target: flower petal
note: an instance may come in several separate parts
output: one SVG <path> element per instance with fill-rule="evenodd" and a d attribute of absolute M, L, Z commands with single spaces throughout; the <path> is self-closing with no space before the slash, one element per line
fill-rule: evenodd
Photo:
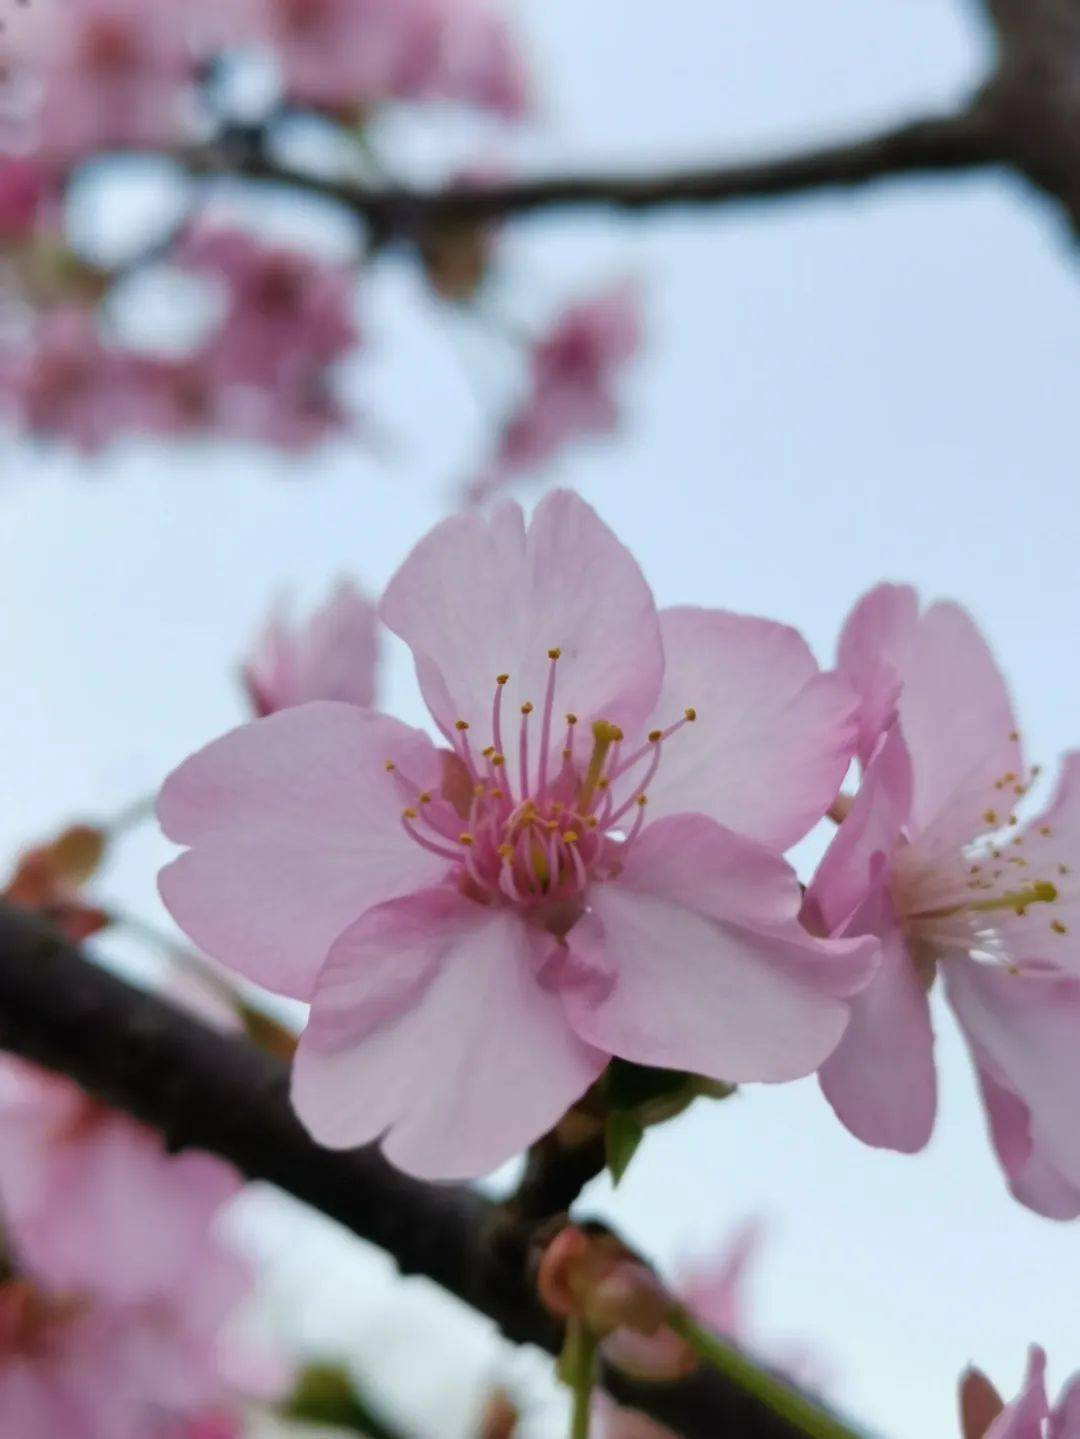
<path fill-rule="evenodd" d="M 834 798 L 851 759 L 855 743 L 855 697 L 844 681 L 821 673 L 809 649 L 796 630 L 770 621 L 718 611 L 686 607 L 664 610 L 660 617 L 665 656 L 664 682 L 653 718 L 661 729 L 680 718 L 688 707 L 696 711 L 697 720 L 666 742 L 659 770 L 649 789 L 650 814 L 701 813 L 750 838 L 783 850 L 800 838 L 821 818 Z"/>
<path fill-rule="evenodd" d="M 840 673 L 854 686 L 860 697 L 858 754 L 863 764 L 868 763 L 881 736 L 893 720 L 903 682 L 902 675 L 918 625 L 919 613 L 917 592 L 909 585 L 882 584 L 868 592 L 857 602 L 844 625 L 839 642 L 837 666 Z"/>
<path fill-rule="evenodd" d="M 586 1041 L 622 1057 L 648 1065 L 682 1069 L 729 1081 L 779 1081 L 800 1077 L 817 1067 L 839 1041 L 851 1013 L 846 998 L 867 982 L 874 966 L 875 941 L 820 941 L 807 934 L 795 919 L 800 895 L 793 871 L 777 856 L 700 816 L 673 816 L 649 825 L 628 850 L 619 879 L 594 886 L 590 898 L 614 982 L 606 986 L 577 986 L 563 992 L 573 1026 Z M 576 927 L 567 937 L 572 952 L 578 940 Z"/>
<path fill-rule="evenodd" d="M 502 697 L 505 731 L 502 747 L 512 776 L 517 774 L 519 710 L 526 701 L 537 707 L 532 723 L 538 723 L 548 687 L 551 649 L 560 648 L 552 748 L 563 743 L 562 713 L 573 710 L 583 722 L 602 717 L 629 729 L 643 723 L 655 700 L 664 666 L 653 595 L 635 560 L 587 504 L 568 492 L 554 492 L 539 503 L 527 531 L 518 505 L 500 504 L 487 521 L 476 513 L 460 514 L 443 522 L 418 544 L 389 585 L 381 606 L 381 617 L 413 650 L 424 698 L 446 732 L 461 718 L 489 742 L 497 674 L 510 674 Z"/>
<path fill-rule="evenodd" d="M 933 829 L 933 839 L 944 847 L 966 842 L 995 823 L 983 816 L 1002 807 L 1007 814 L 1010 801 L 996 785 L 1005 775 L 1020 776 L 1022 764 L 1011 702 L 1002 676 L 981 633 L 965 610 L 952 602 L 937 602 L 918 618 L 914 592 L 906 587 L 883 586 L 865 596 L 846 624 L 840 645 L 839 668 L 859 689 L 863 704 L 861 748 L 865 758 L 874 741 L 873 725 L 889 721 L 889 697 L 898 679 L 902 685 L 897 703 L 901 728 L 912 758 L 915 783 L 912 820 L 916 835 Z"/>
<path fill-rule="evenodd" d="M 447 865 L 412 841 L 401 828 L 402 793 L 398 783 L 402 773 L 421 786 L 438 784 L 437 754 L 427 737 L 389 718 L 344 703 L 320 702 L 285 710 L 232 731 L 186 760 L 166 781 L 158 801 L 158 816 L 167 837 L 192 847 L 161 872 L 161 896 L 178 924 L 205 952 L 265 987 L 306 999 L 332 940 L 371 905 L 438 881 Z M 384 767 L 391 757 L 399 767 L 393 776 Z"/>
<path fill-rule="evenodd" d="M 1075 1098 L 1080 1086 L 1080 980 L 1045 974 L 1018 973 L 954 956 L 944 968 L 947 992 L 979 1072 L 997 1154 L 1018 1200 L 1051 1217 L 1067 1217 L 1080 1212 L 1080 1132 L 1075 1121 Z"/>
<path fill-rule="evenodd" d="M 889 925 L 882 938 L 880 968 L 870 984 L 852 1000 L 852 1020 L 835 1051 L 822 1066 L 819 1076 L 823 1092 L 842 1123 L 864 1143 L 907 1153 L 918 1152 L 929 1140 L 936 1114 L 936 1080 L 928 999 L 898 927 Z"/>
<path fill-rule="evenodd" d="M 1045 1389 L 1046 1355 L 1038 1345 L 1032 1345 L 1029 1350 L 1027 1371 L 1021 1391 L 1017 1398 L 1003 1410 L 986 1433 L 985 1439 L 1042 1439 L 1043 1427 L 1049 1416 L 1049 1407 Z"/>
<path fill-rule="evenodd" d="M 381 1137 L 387 1157 L 407 1172 L 432 1180 L 482 1176 L 518 1153 L 553 1126 L 603 1069 L 608 1057 L 580 1041 L 568 1026 L 557 994 L 541 985 L 536 974 L 547 942 L 508 909 L 488 909 L 446 888 L 423 892 L 374 908 L 336 941 L 316 986 L 310 1023 L 301 1040 L 294 1069 L 293 1098 L 298 1114 L 318 1141 L 332 1148 L 349 1147 Z"/>
<path fill-rule="evenodd" d="M 912 783 L 910 757 L 896 724 L 882 738 L 866 769 L 860 788 L 808 887 L 803 911 L 811 928 L 824 933 L 851 932 L 852 915 L 865 903 L 876 883 L 879 887 L 887 876 L 888 865 L 910 814 Z"/>

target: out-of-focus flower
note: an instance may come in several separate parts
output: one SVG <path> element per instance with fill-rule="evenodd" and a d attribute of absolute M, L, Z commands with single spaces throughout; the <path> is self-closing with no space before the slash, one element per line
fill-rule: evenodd
<path fill-rule="evenodd" d="M 820 1070 L 824 1093 L 846 1126 L 866 1143 L 912 1153 L 927 1143 L 935 1119 L 936 1087 L 928 993 L 938 971 L 976 1066 L 995 1148 L 1015 1197 L 1043 1214 L 1063 1218 L 1080 1214 L 1080 1137 L 1070 1101 L 1080 1080 L 1080 757 L 1067 756 L 1058 790 L 1048 809 L 1025 825 L 1012 810 L 1030 785 L 1008 692 L 989 650 L 967 614 L 955 604 L 938 603 L 921 615 L 912 589 L 885 585 L 862 599 L 844 628 L 839 667 L 861 694 L 863 782 L 806 896 L 805 919 L 818 933 L 877 935 L 882 961 L 878 976 L 854 1004 L 854 1019 L 839 1047 Z"/>
<path fill-rule="evenodd" d="M 50 186 L 43 170 L 35 162 L 0 155 L 0 243 L 27 239 L 32 235 L 50 194 Z"/>
<path fill-rule="evenodd" d="M 524 66 L 502 18 L 483 0 L 260 0 L 255 9 L 257 32 L 271 44 L 281 67 L 284 90 L 292 100 L 347 117 L 358 117 L 386 101 L 449 100 L 492 110 L 515 119 L 528 107 L 528 87 Z"/>
<path fill-rule="evenodd" d="M 92 312 L 79 307 L 63 307 L 44 316 L 29 343 L 0 353 L 0 406 L 37 437 L 66 439 L 86 453 L 99 449 L 129 424 L 131 408 L 130 368 L 125 357 L 102 344 Z"/>
<path fill-rule="evenodd" d="M 33 116 L 34 155 L 62 166 L 107 149 L 170 148 L 185 134 L 196 57 L 192 47 L 192 15 L 190 5 L 147 5 L 141 0 L 36 0 L 28 9 L 29 21 L 20 28 L 11 67 L 30 76 L 38 96 Z"/>
<path fill-rule="evenodd" d="M 1046 1355 L 1040 1347 L 1033 1345 L 1029 1351 L 1027 1371 L 1020 1393 L 1012 1403 L 1006 1406 L 989 1380 L 978 1369 L 968 1369 L 960 1379 L 961 1439 L 1080 1439 L 1080 1375 L 1074 1376 L 1067 1384 L 1055 1406 L 1050 1407 L 1045 1388 Z"/>
<path fill-rule="evenodd" d="M 611 433 L 618 423 L 619 410 L 614 391 L 614 378 L 639 349 L 642 333 L 639 292 L 635 284 L 623 282 L 591 299 L 577 302 L 561 315 L 553 327 L 536 344 L 531 355 L 529 388 L 523 403 L 504 427 L 490 464 L 468 488 L 466 497 L 472 504 L 484 501 L 518 475 L 550 463 L 560 450 L 578 438 Z"/>
<path fill-rule="evenodd" d="M 214 1219 L 241 1187 L 240 1175 L 223 1161 L 194 1151 L 169 1156 L 156 1133 L 90 1099 L 74 1083 L 8 1057 L 0 1070 L 0 1196 L 5 1228 L 20 1263 L 52 1290 L 103 1297 L 122 1306 L 164 1302 L 199 1321 L 232 1307 L 248 1288 L 247 1268 L 214 1238 Z"/>
<path fill-rule="evenodd" d="M 659 614 L 637 563 L 585 503 L 559 492 L 541 502 L 528 529 L 517 505 L 447 520 L 418 545 L 387 589 L 380 617 L 412 647 L 423 692 L 446 747 L 380 713 L 326 701 L 292 708 L 240 728 L 189 759 L 164 784 L 158 814 L 168 837 L 190 848 L 161 874 L 161 894 L 179 924 L 203 951 L 265 986 L 314 1000 L 294 1069 L 293 1102 L 320 1142 L 345 1148 L 379 1137 L 393 1162 L 419 1175 L 446 1178 L 484 1174 L 549 1130 L 614 1056 L 721 1079 L 779 1081 L 811 1072 L 836 1045 L 849 1019 L 849 996 L 866 983 L 874 941 L 821 942 L 798 925 L 799 882 L 779 853 L 814 825 L 831 802 L 851 756 L 853 699 L 844 683 L 822 674 L 800 636 L 783 626 L 715 611 L 676 609 Z"/>
<path fill-rule="evenodd" d="M 224 388 L 244 384 L 278 393 L 311 385 L 316 377 L 357 344 L 359 336 L 351 313 L 355 281 L 352 270 L 346 265 L 319 260 L 296 249 L 265 245 L 239 229 L 206 226 L 193 230 L 181 243 L 175 258 L 183 267 L 217 278 L 225 287 L 228 308 L 221 324 L 199 355 L 211 384 Z"/>
<path fill-rule="evenodd" d="M 377 658 L 376 610 L 354 584 L 342 580 L 324 606 L 316 610 L 302 628 L 289 628 L 279 609 L 272 614 L 242 669 L 243 680 L 253 712 L 259 717 L 316 699 L 337 700 L 368 707 L 374 702 Z"/>
<path fill-rule="evenodd" d="M 82 889 L 95 872 L 104 853 L 106 840 L 102 831 L 89 825 L 72 825 L 51 842 L 27 849 L 17 859 L 14 872 L 1 893 L 8 902 L 42 914 L 74 941 L 80 942 L 106 927 L 110 921 L 106 912 L 85 900 Z"/>
<path fill-rule="evenodd" d="M 489 1396 L 484 1409 L 477 1432 L 476 1439 L 512 1439 L 519 1433 L 520 1413 L 518 1408 L 504 1390 L 496 1388 Z"/>

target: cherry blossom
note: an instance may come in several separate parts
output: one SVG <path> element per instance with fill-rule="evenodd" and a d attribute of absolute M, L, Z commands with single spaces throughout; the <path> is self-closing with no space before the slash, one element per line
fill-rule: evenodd
<path fill-rule="evenodd" d="M 7 1057 L 0 1072 L 0 1155 L 0 1196 L 6 1228 L 21 1263 L 53 1289 L 94 1295 L 127 1305 L 189 1296 L 198 1304 L 212 1301 L 216 1292 L 231 1304 L 246 1289 L 246 1268 L 214 1239 L 213 1225 L 224 1204 L 240 1191 L 241 1178 L 228 1164 L 210 1156 L 190 1151 L 170 1157 L 156 1133 L 90 1099 L 72 1082 Z M 202 1296 L 190 1294 L 193 1272 L 203 1273 Z"/>
<path fill-rule="evenodd" d="M 569 307 L 535 345 L 530 358 L 530 384 L 524 401 L 505 426 L 490 464 L 466 491 L 472 504 L 484 501 L 521 473 L 548 464 L 567 444 L 583 436 L 609 434 L 618 424 L 619 410 L 613 389 L 614 378 L 641 346 L 640 296 L 635 284 L 624 282 L 590 299 L 578 301 Z"/>
<path fill-rule="evenodd" d="M 982 637 L 962 608 L 938 602 L 921 615 L 912 589 L 885 585 L 866 596 L 851 615 L 840 643 L 840 667 L 862 696 L 860 752 L 865 768 L 862 785 L 807 894 L 806 919 L 819 933 L 877 935 L 883 956 L 878 976 L 854 1004 L 854 1019 L 843 1041 L 820 1071 L 823 1091 L 846 1126 L 867 1143 L 912 1153 L 927 1143 L 935 1120 L 936 1084 L 928 993 L 938 973 L 975 1064 L 995 1148 L 1016 1198 L 1047 1215 L 1066 1218 L 1080 1213 L 1080 1149 L 1071 1100 L 1080 1077 L 1080 886 L 1080 755 L 1069 755 L 1050 806 L 1025 824 L 1016 813 L 1031 783 L 1006 687 Z"/>
<path fill-rule="evenodd" d="M 224 320 L 204 351 L 203 363 L 211 372 L 211 383 L 224 386 L 243 384 L 274 390 L 304 384 L 351 349 L 359 339 L 351 312 L 355 277 L 347 265 L 320 260 L 294 248 L 264 244 L 239 229 L 205 225 L 187 234 L 175 257 L 181 266 L 217 278 L 225 288 L 227 309 Z"/>
<path fill-rule="evenodd" d="M 1065 1387 L 1056 1406 L 1050 1407 L 1045 1388 L 1046 1355 L 1042 1349 L 1034 1345 L 1029 1350 L 1027 1369 L 1020 1394 L 1007 1407 L 988 1380 L 977 1369 L 969 1369 L 962 1377 L 960 1387 L 960 1403 L 963 1439 L 1080 1439 L 1080 1375 L 1073 1377 Z"/>
<path fill-rule="evenodd" d="M 34 154 L 61 166 L 102 150 L 125 148 L 171 148 L 184 133 L 188 122 L 196 56 L 192 46 L 190 6 L 178 5 L 148 6 L 138 0 L 35 0 L 18 35 L 13 66 L 32 76 L 38 95 L 34 113 Z"/>
<path fill-rule="evenodd" d="M 457 100 L 517 119 L 527 108 L 528 88 L 524 68 L 502 17 L 482 0 L 259 0 L 255 7 L 256 34 L 270 43 L 281 69 L 283 85 L 289 99 L 337 114 L 357 116 L 386 101 Z"/>
<path fill-rule="evenodd" d="M 161 873 L 161 894 L 179 924 L 204 951 L 259 983 L 314 1003 L 294 1069 L 293 1098 L 301 1118 L 323 1144 L 346 1147 L 381 1137 L 388 1157 L 412 1173 L 445 1178 L 483 1174 L 550 1128 L 614 1056 L 734 1081 L 785 1081 L 815 1069 L 843 1035 L 852 996 L 870 976 L 873 941 L 819 941 L 798 924 L 799 883 L 778 852 L 804 834 L 830 805 L 853 748 L 852 697 L 844 682 L 822 674 L 797 633 L 763 620 L 688 608 L 659 612 L 637 564 L 588 506 L 567 492 L 544 499 L 528 528 L 517 505 L 445 520 L 418 545 L 387 588 L 380 616 L 413 650 L 422 691 L 445 746 L 381 713 L 326 701 L 287 709 L 234 731 L 190 758 L 167 780 L 158 803 L 164 832 L 189 849 Z"/>
<path fill-rule="evenodd" d="M 377 655 L 377 620 L 374 607 L 352 583 L 342 580 L 324 606 L 314 612 L 302 629 L 290 629 L 279 609 L 272 614 L 242 669 L 243 680 L 253 712 L 262 717 L 291 706 L 318 699 L 339 700 L 367 707 L 374 702 Z"/>

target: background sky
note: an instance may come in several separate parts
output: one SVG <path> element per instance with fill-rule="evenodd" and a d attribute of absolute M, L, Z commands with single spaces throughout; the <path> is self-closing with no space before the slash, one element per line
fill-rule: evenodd
<path fill-rule="evenodd" d="M 963 600 L 986 629 L 1014 686 L 1031 758 L 1049 764 L 1080 737 L 1080 508 L 1076 474 L 1080 319 L 1074 255 L 1056 213 L 1009 178 L 983 176 L 888 185 L 868 193 L 636 219 L 547 217 L 516 228 L 506 242 L 505 305 L 525 316 L 605 277 L 631 272 L 646 284 L 650 342 L 627 387 L 627 423 L 618 441 L 574 452 L 550 479 L 579 488 L 637 553 L 661 601 L 719 605 L 797 623 L 826 661 L 852 600 L 883 577 Z M 0 652 L 9 695 L 0 712 L 0 843 L 10 851 L 74 814 L 107 814 L 154 788 L 176 760 L 243 716 L 235 665 L 268 602 L 283 585 L 311 603 L 343 572 L 378 589 L 481 451 L 486 433 L 454 346 L 409 268 L 390 261 L 366 297 L 370 357 L 357 383 L 391 440 L 383 456 L 343 443 L 298 463 L 224 447 L 162 453 L 136 447 L 89 464 L 8 448 L 0 481 Z M 938 1039 L 943 1078 L 940 1125 L 927 1153 L 908 1159 L 863 1149 L 835 1121 L 812 1083 L 748 1091 L 653 1133 L 616 1197 L 600 1182 L 588 1200 L 668 1265 L 714 1249 L 743 1217 L 762 1215 L 770 1229 L 752 1292 L 756 1336 L 809 1344 L 833 1372 L 836 1401 L 889 1439 L 951 1435 L 957 1373 L 975 1358 L 1009 1390 L 1032 1338 L 1048 1345 L 1055 1384 L 1080 1362 L 1076 1321 L 1080 1228 L 1037 1219 L 1009 1199 L 992 1158 L 965 1057 L 944 1013 Z M 949 105 L 980 76 L 989 48 L 974 10 L 947 0 L 522 0 L 515 8 L 534 49 L 544 109 L 544 131 L 518 145 L 524 162 L 552 168 L 614 163 L 649 168 L 813 141 Z M 383 1262 L 273 1196 L 250 1205 L 244 1229 L 274 1260 L 272 1324 L 355 1356 L 418 1434 L 462 1435 L 483 1376 L 530 1374 L 536 1365 L 501 1354 L 485 1329 L 416 1283 L 394 1285 Z M 148 831 L 123 845 L 101 890 L 148 917 L 159 917 L 151 879 L 167 848 Z M 384 673 L 389 702 L 420 718 L 409 669 L 395 648 Z M 418 172 L 430 163 L 422 126 L 398 125 L 382 138 Z M 554 1433 L 554 1410 L 537 1408 L 532 1433 Z"/>

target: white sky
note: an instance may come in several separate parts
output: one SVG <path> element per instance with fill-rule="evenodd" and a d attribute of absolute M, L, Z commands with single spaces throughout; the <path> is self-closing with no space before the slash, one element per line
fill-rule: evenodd
<path fill-rule="evenodd" d="M 550 217 L 518 230 L 507 248 L 522 284 L 507 295 L 526 314 L 595 279 L 629 268 L 648 283 L 651 343 L 628 388 L 629 420 L 620 442 L 575 453 L 553 478 L 580 488 L 638 553 L 661 601 L 717 604 L 796 622 L 826 659 L 850 602 L 879 578 L 905 579 L 966 601 L 990 635 L 1015 688 L 1032 757 L 1048 762 L 1080 737 L 1077 428 L 1078 299 L 1073 259 L 1057 215 L 1014 182 L 990 176 L 898 185 L 862 195 L 634 221 Z M 473 394 L 411 273 L 391 263 L 369 295 L 365 400 L 398 437 L 392 464 L 345 445 L 295 466 L 250 451 L 130 452 L 85 466 L 9 453 L 0 485 L 0 651 L 10 696 L 0 715 L 5 770 L 0 842 L 9 850 L 74 813 L 107 813 L 154 786 L 178 758 L 241 717 L 234 662 L 280 584 L 313 601 L 341 571 L 381 586 L 483 442 Z M 838 1402 L 891 1439 L 953 1434 L 954 1379 L 970 1358 L 1014 1386 L 1029 1339 L 1048 1345 L 1055 1383 L 1080 1362 L 1074 1300 L 1080 1276 L 1080 1228 L 1041 1221 L 1009 1200 L 990 1154 L 965 1061 L 947 1020 L 939 1027 L 944 1100 L 935 1141 L 918 1159 L 876 1154 L 846 1136 L 809 1081 L 699 1110 L 652 1136 L 615 1201 L 601 1185 L 590 1198 L 664 1261 L 711 1249 L 742 1216 L 763 1213 L 773 1228 L 755 1288 L 758 1333 L 806 1340 L 831 1363 Z M 972 14 L 951 0 L 593 0 L 520 0 L 521 20 L 536 44 L 549 127 L 521 149 L 538 163 L 657 165 L 815 139 L 951 102 L 978 74 L 985 42 Z M 333 1332 L 392 1389 L 396 1373 L 417 1433 L 452 1434 L 490 1350 L 478 1329 L 391 1288 L 382 1265 L 338 1263 L 342 1242 L 319 1226 L 282 1217 L 254 1224 L 270 1252 L 289 1251 L 274 1322 L 295 1326 L 294 1298 L 315 1257 L 327 1256 L 303 1321 L 309 1338 Z M 130 841 L 102 888 L 152 917 L 152 874 L 165 846 Z M 419 719 L 407 665 L 396 651 L 386 679 L 389 698 Z M 418 1325 L 433 1366 L 429 1382 L 415 1359 Z"/>

